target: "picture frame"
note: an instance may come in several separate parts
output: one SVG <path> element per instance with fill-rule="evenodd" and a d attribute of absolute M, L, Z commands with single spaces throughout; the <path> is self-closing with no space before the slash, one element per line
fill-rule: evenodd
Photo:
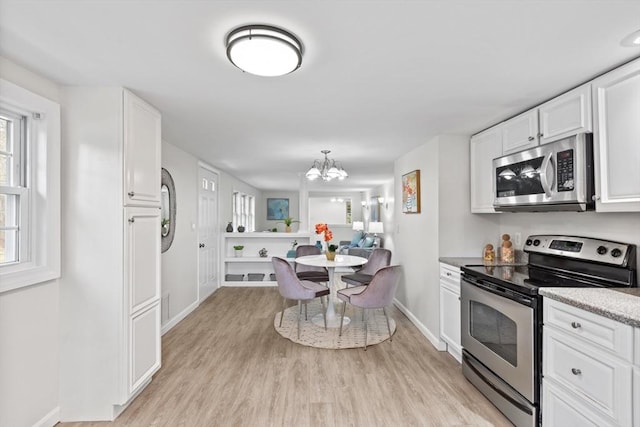
<path fill-rule="evenodd" d="M 421 213 L 420 196 L 420 170 L 415 170 L 403 175 L 402 176 L 402 213 Z"/>
<path fill-rule="evenodd" d="M 267 198 L 267 220 L 283 220 L 290 217 L 289 210 L 289 198 Z"/>

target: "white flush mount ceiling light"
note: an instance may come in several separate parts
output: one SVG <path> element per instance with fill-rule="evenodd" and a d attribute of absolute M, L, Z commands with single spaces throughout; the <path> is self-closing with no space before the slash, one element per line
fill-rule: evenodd
<path fill-rule="evenodd" d="M 314 160 L 313 165 L 306 174 L 306 178 L 312 181 L 320 178 L 324 181 L 330 181 L 336 178 L 343 181 L 348 175 L 341 165 L 339 167 L 335 160 L 328 159 L 328 153 L 332 152 L 329 150 L 323 150 L 320 152 L 324 154 L 324 160 Z"/>
<path fill-rule="evenodd" d="M 621 41 L 621 45 L 623 46 L 630 47 L 640 47 L 640 30 L 637 30 L 627 36 Z"/>
<path fill-rule="evenodd" d="M 302 46 L 300 42 L 293 34 L 276 27 L 264 25 L 250 25 L 240 27 L 230 32 L 226 42 L 228 59 L 239 69 L 252 74 L 262 76 L 281 76 L 292 72 L 300 67 L 302 60 Z"/>

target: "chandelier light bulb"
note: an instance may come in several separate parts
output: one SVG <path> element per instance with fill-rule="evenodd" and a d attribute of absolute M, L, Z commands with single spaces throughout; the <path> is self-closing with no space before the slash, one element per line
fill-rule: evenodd
<path fill-rule="evenodd" d="M 328 182 L 336 178 L 340 180 L 343 180 L 349 176 L 342 166 L 338 167 L 335 160 L 332 160 L 327 157 L 331 150 L 321 150 L 325 157 L 323 160 L 315 160 L 313 165 L 305 175 L 308 180 L 312 181 L 320 178 L 324 181 Z"/>

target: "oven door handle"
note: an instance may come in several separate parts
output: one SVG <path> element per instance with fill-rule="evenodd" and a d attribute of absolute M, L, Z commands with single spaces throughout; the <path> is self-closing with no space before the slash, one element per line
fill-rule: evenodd
<path fill-rule="evenodd" d="M 508 290 L 503 287 L 496 284 L 487 284 L 481 279 L 469 276 L 464 275 L 463 280 L 471 285 L 479 288 L 483 290 L 503 297 L 517 302 L 526 306 L 533 307 L 535 303 L 533 298 Z"/>
<path fill-rule="evenodd" d="M 554 166 L 552 161 L 553 157 L 553 152 L 549 152 L 544 158 L 540 168 L 540 183 L 546 195 L 549 199 L 552 195 L 551 191 L 554 184 L 554 177 L 555 173 Z M 551 171 L 551 175 L 549 177 L 549 171 Z"/>

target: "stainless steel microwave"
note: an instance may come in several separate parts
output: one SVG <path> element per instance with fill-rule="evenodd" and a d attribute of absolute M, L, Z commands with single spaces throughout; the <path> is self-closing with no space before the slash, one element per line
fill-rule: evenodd
<path fill-rule="evenodd" d="M 494 208 L 498 211 L 584 211 L 593 209 L 594 205 L 593 197 L 594 192 L 593 152 L 592 133 L 581 133 L 553 142 L 502 157 L 493 160 L 494 184 Z"/>

